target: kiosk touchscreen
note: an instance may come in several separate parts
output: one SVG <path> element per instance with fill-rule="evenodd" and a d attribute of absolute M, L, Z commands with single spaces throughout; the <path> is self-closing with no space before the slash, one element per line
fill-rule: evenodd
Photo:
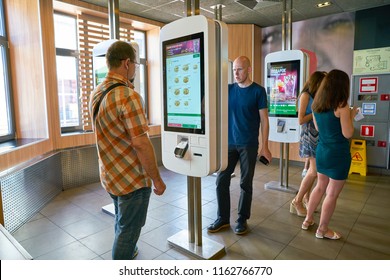
<path fill-rule="evenodd" d="M 270 131 L 269 140 L 277 142 L 290 143 L 299 142 L 300 136 L 300 126 L 298 122 L 298 116 L 297 99 L 306 78 L 308 69 L 308 60 L 305 53 L 299 50 L 290 50 L 272 53 L 266 56 L 265 61 L 265 71 L 266 75 L 265 80 L 269 107 Z"/>
<path fill-rule="evenodd" d="M 163 67 L 165 71 L 164 84 L 166 91 L 166 95 L 164 99 L 164 107 L 167 111 L 164 115 L 164 125 L 165 131 L 192 133 L 194 134 L 205 135 L 205 105 L 204 101 L 205 95 L 204 68 L 204 42 L 203 33 L 197 33 L 163 42 Z"/>
<path fill-rule="evenodd" d="M 163 83 L 162 96 L 162 160 L 165 167 L 175 172 L 185 175 L 199 177 L 206 176 L 225 167 L 227 163 L 227 96 L 228 74 L 227 41 L 227 25 L 199 15 L 185 18 L 176 21 L 163 27 L 160 34 L 162 66 L 162 79 Z"/>

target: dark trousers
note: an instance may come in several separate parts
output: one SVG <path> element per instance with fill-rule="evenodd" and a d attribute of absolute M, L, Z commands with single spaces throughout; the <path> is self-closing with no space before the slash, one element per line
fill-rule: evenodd
<path fill-rule="evenodd" d="M 247 147 L 237 146 L 233 147 L 229 146 L 228 153 L 228 165 L 226 169 L 218 174 L 216 182 L 217 188 L 216 188 L 218 208 L 218 217 L 228 223 L 230 219 L 230 190 L 231 174 L 233 173 L 238 161 L 240 161 L 241 176 L 240 181 L 240 189 L 241 187 L 240 198 L 238 208 L 238 222 L 244 222 L 250 218 L 253 188 L 253 180 L 256 163 L 258 147 Z"/>

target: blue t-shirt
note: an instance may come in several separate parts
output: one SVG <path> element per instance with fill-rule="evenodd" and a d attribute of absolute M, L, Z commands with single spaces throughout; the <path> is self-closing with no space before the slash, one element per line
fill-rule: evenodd
<path fill-rule="evenodd" d="M 229 108 L 228 118 L 229 122 L 228 131 L 228 145 L 245 146 L 258 146 L 258 142 L 260 123 L 260 119 L 259 110 L 267 108 L 267 97 L 265 88 L 254 82 L 251 85 L 245 88 L 240 88 L 237 83 L 229 84 Z"/>

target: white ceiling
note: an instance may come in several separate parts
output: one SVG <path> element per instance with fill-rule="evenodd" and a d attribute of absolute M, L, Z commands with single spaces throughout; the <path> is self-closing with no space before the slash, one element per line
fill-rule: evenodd
<path fill-rule="evenodd" d="M 219 4 L 226 6 L 222 10 L 222 21 L 229 23 L 244 23 L 255 24 L 261 27 L 266 27 L 281 24 L 283 8 L 282 0 L 241 0 L 245 5 L 236 2 L 238 0 L 200 0 L 200 14 L 213 18 L 216 16 L 212 6 Z M 292 0 L 292 22 L 345 12 L 353 12 L 390 4 L 390 0 L 330 0 L 333 5 L 323 8 L 317 8 L 316 4 L 324 2 L 326 0 Z M 119 0 L 119 11 L 131 14 L 165 23 L 169 23 L 186 15 L 185 0 Z M 83 2 L 94 4 L 99 6 L 108 7 L 110 0 L 83 0 Z M 246 6 L 254 6 L 253 9 Z M 287 5 L 291 2 L 287 0 Z"/>

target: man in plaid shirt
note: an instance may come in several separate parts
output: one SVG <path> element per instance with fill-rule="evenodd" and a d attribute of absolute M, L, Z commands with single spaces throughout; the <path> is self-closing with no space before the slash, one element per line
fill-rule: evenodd
<path fill-rule="evenodd" d="M 133 86 L 130 81 L 134 78 L 137 65 L 135 51 L 130 44 L 122 41 L 116 41 L 109 48 L 106 54 L 106 63 L 109 71 L 104 81 L 96 87 L 90 98 L 90 112 L 92 117 L 96 114 L 94 127 L 99 160 L 100 176 L 102 185 L 112 198 L 115 206 L 115 237 L 112 252 L 112 259 L 134 259 L 138 253 L 137 243 L 141 230 L 145 223 L 152 186 L 152 181 L 154 186 L 153 190 L 156 195 L 162 195 L 167 187 L 160 176 L 156 161 L 154 150 L 148 135 L 148 125 L 140 95 L 133 90 Z M 119 83 L 118 86 L 108 91 L 102 99 L 102 94 L 112 85 Z"/>

